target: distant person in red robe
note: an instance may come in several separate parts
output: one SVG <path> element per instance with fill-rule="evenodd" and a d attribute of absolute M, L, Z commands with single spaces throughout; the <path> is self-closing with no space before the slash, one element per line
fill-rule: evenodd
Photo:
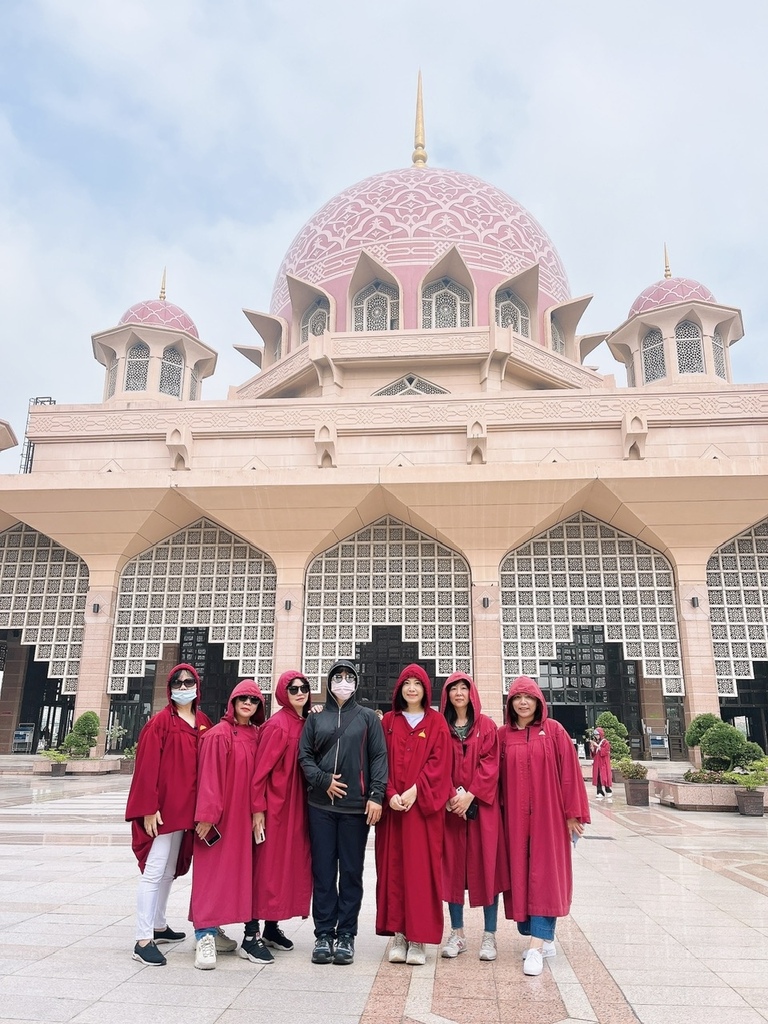
<path fill-rule="evenodd" d="M 293 944 L 279 927 L 279 922 L 294 917 L 306 918 L 309 914 L 312 890 L 312 875 L 305 776 L 298 762 L 299 742 L 310 707 L 310 683 L 300 671 L 288 670 L 280 676 L 275 692 L 275 701 L 281 707 L 261 728 L 256 765 L 252 786 L 253 828 L 257 843 L 255 850 L 255 867 L 257 883 L 254 898 L 254 918 L 265 918 L 262 937 L 266 946 L 279 950 L 293 950 Z"/>
<path fill-rule="evenodd" d="M 611 747 L 609 741 L 605 739 L 605 734 L 602 728 L 598 727 L 594 730 L 591 748 L 593 762 L 592 781 L 597 790 L 597 800 L 601 802 L 605 798 L 612 803 L 612 773 L 610 757 Z"/>
<path fill-rule="evenodd" d="M 505 916 L 515 921 L 521 934 L 532 937 L 524 958 L 524 975 L 541 975 L 544 958 L 556 955 L 554 940 L 556 919 L 569 914 L 572 896 L 572 847 L 590 820 L 586 789 L 575 748 L 568 733 L 560 723 L 549 718 L 546 700 L 534 680 L 521 675 L 511 685 L 506 706 L 505 724 L 499 728 L 502 817 L 509 866 L 510 886 L 504 893 Z"/>
<path fill-rule="evenodd" d="M 254 962 L 269 963 L 274 959 L 258 934 L 254 911 L 254 839 L 252 826 L 251 791 L 258 744 L 258 727 L 265 721 L 265 703 L 261 692 L 254 680 L 246 679 L 236 685 L 230 697 L 227 711 L 218 724 L 209 730 L 200 746 L 197 800 L 195 810 L 196 831 L 190 912 L 197 941 L 195 967 L 204 971 L 216 968 L 216 936 L 219 924 L 245 921 L 245 935 L 237 955 Z"/>
<path fill-rule="evenodd" d="M 442 690 L 441 709 L 450 729 L 452 762 L 451 777 L 451 794 L 446 808 L 444 845 L 442 863 L 442 896 L 448 902 L 452 932 L 441 953 L 444 958 L 454 958 L 467 950 L 463 917 L 465 890 L 469 891 L 469 905 L 483 907 L 484 927 L 479 953 L 480 961 L 494 961 L 497 955 L 495 934 L 497 929 L 498 894 L 508 887 L 507 865 L 503 849 L 500 807 L 498 800 L 499 760 L 498 729 L 494 721 L 481 713 L 481 700 L 473 679 L 465 673 L 457 672 L 449 676 Z"/>
<path fill-rule="evenodd" d="M 188 872 L 191 860 L 197 773 L 198 738 L 213 723 L 199 710 L 200 682 L 196 669 L 187 664 L 179 664 L 172 669 L 167 680 L 168 704 L 147 722 L 139 736 L 134 771 L 126 808 L 126 818 L 132 825 L 132 846 L 142 872 L 137 897 L 137 928 L 133 959 L 147 965 L 164 966 L 167 960 L 156 944 L 182 941 L 186 933 L 173 931 L 167 924 L 166 909 L 173 878 Z"/>
<path fill-rule="evenodd" d="M 377 893 L 376 932 L 381 935 L 395 935 L 389 954 L 389 962 L 422 965 L 426 962 L 425 943 L 440 943 L 443 934 L 442 879 L 441 863 L 445 823 L 445 806 L 451 794 L 451 763 L 450 734 L 445 717 L 431 708 L 431 682 L 423 668 L 413 663 L 402 671 L 395 687 L 391 711 L 384 715 L 382 725 L 387 746 L 389 770 L 385 807 L 376 837 Z"/>

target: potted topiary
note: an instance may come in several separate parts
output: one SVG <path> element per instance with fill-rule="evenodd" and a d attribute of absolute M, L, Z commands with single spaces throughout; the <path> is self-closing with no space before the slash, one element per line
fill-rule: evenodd
<path fill-rule="evenodd" d="M 739 813 L 746 816 L 764 816 L 764 793 L 759 788 L 768 785 L 768 772 L 758 766 L 759 762 L 746 770 L 738 768 L 732 772 L 723 773 L 724 780 L 732 783 L 736 786 L 735 793 Z"/>
<path fill-rule="evenodd" d="M 622 777 L 617 767 L 618 761 L 630 758 L 630 749 L 626 741 L 628 730 L 613 713 L 605 711 L 596 718 L 595 726 L 603 729 L 606 739 L 610 744 L 611 751 L 612 781 L 616 783 L 622 781 Z"/>
<path fill-rule="evenodd" d="M 618 763 L 618 768 L 624 780 L 626 802 L 628 806 L 649 806 L 649 781 L 647 777 L 648 770 L 644 765 L 627 758 Z"/>
<path fill-rule="evenodd" d="M 67 735 L 61 745 L 61 749 L 65 751 L 71 758 L 89 758 L 91 748 L 96 746 L 100 724 L 98 716 L 94 711 L 86 711 L 75 722 L 72 729 Z"/>
<path fill-rule="evenodd" d="M 49 748 L 40 752 L 40 756 L 44 757 L 51 762 L 51 775 L 56 776 L 64 776 L 66 772 L 68 758 L 68 754 L 60 749 Z"/>

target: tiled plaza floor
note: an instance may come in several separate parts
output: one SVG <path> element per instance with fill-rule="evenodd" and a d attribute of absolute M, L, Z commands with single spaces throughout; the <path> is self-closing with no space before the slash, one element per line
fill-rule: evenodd
<path fill-rule="evenodd" d="M 220 955 L 215 972 L 195 971 L 192 938 L 169 950 L 166 968 L 144 968 L 131 959 L 136 870 L 122 816 L 129 780 L 123 776 L 53 779 L 43 776 L 1 774 L 0 783 L 0 1021 L 154 1024 L 395 1024 L 412 1022 L 474 1024 L 554 1024 L 561 1021 L 660 1024 L 764 1024 L 768 1019 L 768 819 L 750 819 L 731 814 L 677 812 L 663 807 L 627 808 L 618 789 L 612 806 L 592 802 L 594 822 L 575 852 L 575 898 L 571 917 L 558 923 L 558 957 L 547 961 L 539 979 L 522 976 L 523 943 L 508 922 L 500 922 L 496 963 L 477 961 L 482 912 L 467 911 L 470 951 L 453 961 L 441 960 L 432 946 L 424 968 L 386 963 L 387 941 L 373 935 L 374 889 L 372 842 L 368 857 L 367 888 L 354 965 L 346 968 L 313 966 L 308 962 L 313 941 L 311 922 L 287 922 L 284 927 L 297 946 L 293 953 L 276 954 L 276 964 L 260 968 L 233 955 Z M 175 883 L 168 920 L 177 929 L 187 920 L 189 877 Z M 243 930 L 234 926 L 226 930 L 239 939 Z"/>

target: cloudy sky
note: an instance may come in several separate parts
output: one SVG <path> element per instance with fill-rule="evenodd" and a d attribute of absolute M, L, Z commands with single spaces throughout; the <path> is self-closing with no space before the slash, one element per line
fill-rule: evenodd
<path fill-rule="evenodd" d="M 111 327 L 134 301 L 157 296 L 163 267 L 168 266 L 168 298 L 185 308 L 220 358 L 216 375 L 204 385 L 204 398 L 224 398 L 229 387 L 250 378 L 253 367 L 231 347 L 258 341 L 241 308 L 268 309 L 276 267 L 300 226 L 333 194 L 369 174 L 410 164 L 417 69 L 423 70 L 429 164 L 465 171 L 491 181 L 529 208 L 553 238 L 567 269 L 573 295 L 594 294 L 581 330 L 610 330 L 622 322 L 635 295 L 663 274 L 662 242 L 669 244 L 673 274 L 700 279 L 723 303 L 742 307 L 747 334 L 731 353 L 736 381 L 768 381 L 768 292 L 766 288 L 768 67 L 764 51 L 768 4 L 738 1 L 728 7 L 714 0 L 581 1 L 439 0 L 114 0 L 2 0 L 0 13 L 0 413 L 22 441 L 29 397 L 51 395 L 61 404 L 100 401 L 104 370 L 92 359 L 90 334 Z M 0 472 L 17 472 L 20 448 L 0 455 Z M 615 367 L 603 346 L 595 355 L 608 373 Z"/>

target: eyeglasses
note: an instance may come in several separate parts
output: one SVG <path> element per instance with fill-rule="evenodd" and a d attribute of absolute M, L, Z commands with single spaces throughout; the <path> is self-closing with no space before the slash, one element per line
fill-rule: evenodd
<path fill-rule="evenodd" d="M 171 684 L 171 689 L 188 689 L 196 686 L 196 680 L 192 677 L 186 677 L 174 680 Z"/>
<path fill-rule="evenodd" d="M 308 683 L 301 683 L 303 684 L 289 685 L 287 687 L 287 692 L 292 695 L 296 695 L 300 693 L 307 694 L 310 692 L 310 687 Z"/>
<path fill-rule="evenodd" d="M 260 703 L 259 698 L 255 696 L 245 695 L 247 696 L 238 696 L 234 699 L 242 703 L 247 703 L 256 704 Z"/>

